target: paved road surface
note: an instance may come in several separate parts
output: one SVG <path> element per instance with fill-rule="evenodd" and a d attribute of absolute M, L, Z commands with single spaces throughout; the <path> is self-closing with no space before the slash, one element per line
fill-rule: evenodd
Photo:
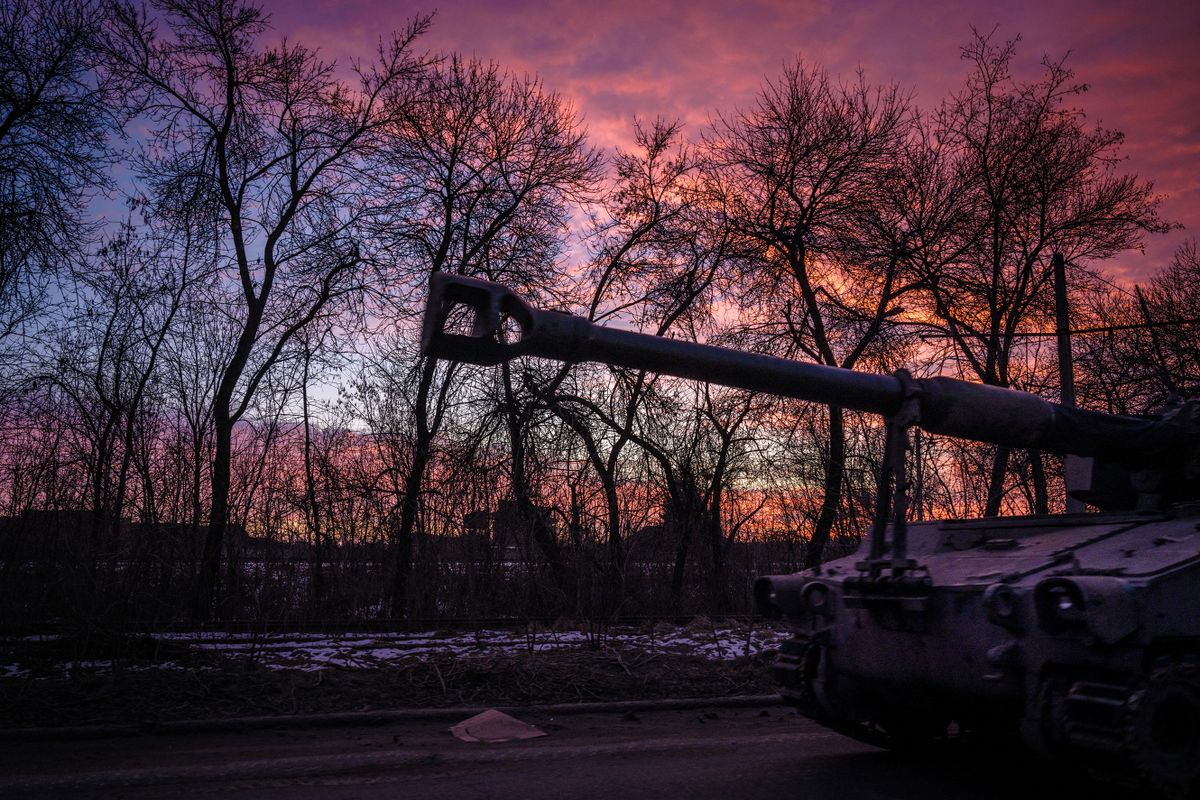
<path fill-rule="evenodd" d="M 562 716 L 528 715 L 523 718 L 550 734 L 543 738 L 503 744 L 466 744 L 449 736 L 447 720 L 410 721 L 374 727 L 165 736 L 67 742 L 8 742 L 0 752 L 0 798 L 127 798 L 134 800 L 201 798 L 287 800 L 414 798 L 473 800 L 477 798 L 666 798 L 760 800 L 914 800 L 918 798 L 994 800 L 1040 796 L 1086 797 L 1095 800 L 1128 796 L 1110 787 L 1075 784 L 1026 761 L 1003 759 L 994 764 L 948 758 L 913 757 L 881 751 L 829 732 L 781 707 L 762 709 L 712 709 Z"/>

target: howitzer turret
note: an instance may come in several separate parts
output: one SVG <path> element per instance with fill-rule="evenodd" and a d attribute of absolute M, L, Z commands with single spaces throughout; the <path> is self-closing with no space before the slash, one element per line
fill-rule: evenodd
<path fill-rule="evenodd" d="M 892 747 L 977 734 L 1014 734 L 1039 753 L 1173 796 L 1200 796 L 1200 491 L 1200 402 L 1179 403 L 1151 419 L 1066 408 L 1028 393 L 945 378 L 870 374 L 597 326 L 577 316 L 532 308 L 503 285 L 439 274 L 432 280 L 422 346 L 432 356 L 488 365 L 524 354 L 572 362 L 595 361 L 880 414 L 887 420 L 888 437 L 874 524 L 857 554 L 793 574 L 759 578 L 754 593 L 761 613 L 788 618 L 794 632 L 774 666 L 783 696 L 815 720 L 855 737 Z M 912 523 L 907 520 L 906 430 L 914 424 L 932 433 L 1085 458 L 1068 468 L 1068 490 L 1106 512 Z"/>

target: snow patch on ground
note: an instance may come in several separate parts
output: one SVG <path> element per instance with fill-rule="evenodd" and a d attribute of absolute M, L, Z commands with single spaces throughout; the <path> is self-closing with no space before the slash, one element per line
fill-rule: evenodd
<path fill-rule="evenodd" d="M 32 671 L 19 664 L 0 664 L 0 678 L 15 678 L 24 679 L 31 676 Z"/>
<path fill-rule="evenodd" d="M 220 632 L 147 634 L 150 638 L 228 657 L 251 661 L 266 669 L 312 671 L 331 669 L 362 669 L 399 668 L 426 660 L 432 655 L 475 656 L 489 654 L 511 655 L 593 647 L 620 647 L 651 653 L 701 656 L 714 660 L 727 660 L 777 649 L 787 636 L 786 632 L 767 627 L 744 628 L 724 627 L 698 628 L 694 626 L 649 632 L 633 628 L 610 628 L 602 634 L 584 630 L 484 630 L 463 634 L 432 632 L 365 634 L 253 634 Z M 112 670 L 111 660 L 56 664 L 59 675 L 78 669 L 99 672 Z M 0 678 L 24 678 L 33 674 L 25 664 L 0 665 Z M 147 665 L 128 665 L 125 669 L 186 669 L 187 665 L 170 661 Z M 22 639 L 8 639 L 8 644 L 19 644 Z M 23 641 L 35 641 L 41 637 L 29 637 Z"/>

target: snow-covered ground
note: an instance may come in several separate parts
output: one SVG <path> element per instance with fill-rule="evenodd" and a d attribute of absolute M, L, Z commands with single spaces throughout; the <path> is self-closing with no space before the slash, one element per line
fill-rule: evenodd
<path fill-rule="evenodd" d="M 755 654 L 766 649 L 777 649 L 786 636 L 782 630 L 761 626 L 740 628 L 694 625 L 684 628 L 660 626 L 650 633 L 636 628 L 610 628 L 600 634 L 582 630 L 487 630 L 457 634 L 430 632 L 367 634 L 240 634 L 213 632 L 198 634 L 156 633 L 149 637 L 172 645 L 185 645 L 195 651 L 208 651 L 239 660 L 252 660 L 262 667 L 273 670 L 376 669 L 424 660 L 432 655 L 454 655 L 515 654 L 590 647 L 622 647 L 651 653 L 692 654 L 720 661 Z M 112 669 L 112 661 L 93 661 L 77 663 L 63 662 L 52 671 L 62 674 L 76 668 L 102 672 Z M 0 664 L 0 677 L 26 677 L 34 673 L 25 663 Z M 170 661 L 149 665 L 128 665 L 125 669 L 178 669 L 184 666 Z M 9 639 L 0 644 L 12 646 L 35 638 Z"/>

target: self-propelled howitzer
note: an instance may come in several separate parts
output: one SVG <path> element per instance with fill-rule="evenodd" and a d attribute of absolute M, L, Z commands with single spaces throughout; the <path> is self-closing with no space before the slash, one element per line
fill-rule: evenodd
<path fill-rule="evenodd" d="M 887 422 L 886 449 L 874 525 L 856 554 L 793 574 L 758 578 L 754 591 L 760 612 L 788 618 L 794 634 L 778 656 L 774 671 L 783 695 L 809 717 L 850 735 L 889 746 L 959 735 L 1017 733 L 1035 751 L 1143 783 L 1172 796 L 1196 796 L 1200 783 L 1200 402 L 1178 403 L 1152 419 L 1067 408 L 1027 393 L 940 377 L 868 374 L 599 326 L 577 316 L 532 308 L 507 288 L 490 282 L 443 274 L 433 277 L 422 346 L 429 355 L 487 365 L 525 354 L 570 362 L 595 361 L 880 414 Z M 1103 512 L 914 523 L 907 521 L 906 442 L 912 425 L 935 434 L 1068 455 L 1067 490 Z"/>

